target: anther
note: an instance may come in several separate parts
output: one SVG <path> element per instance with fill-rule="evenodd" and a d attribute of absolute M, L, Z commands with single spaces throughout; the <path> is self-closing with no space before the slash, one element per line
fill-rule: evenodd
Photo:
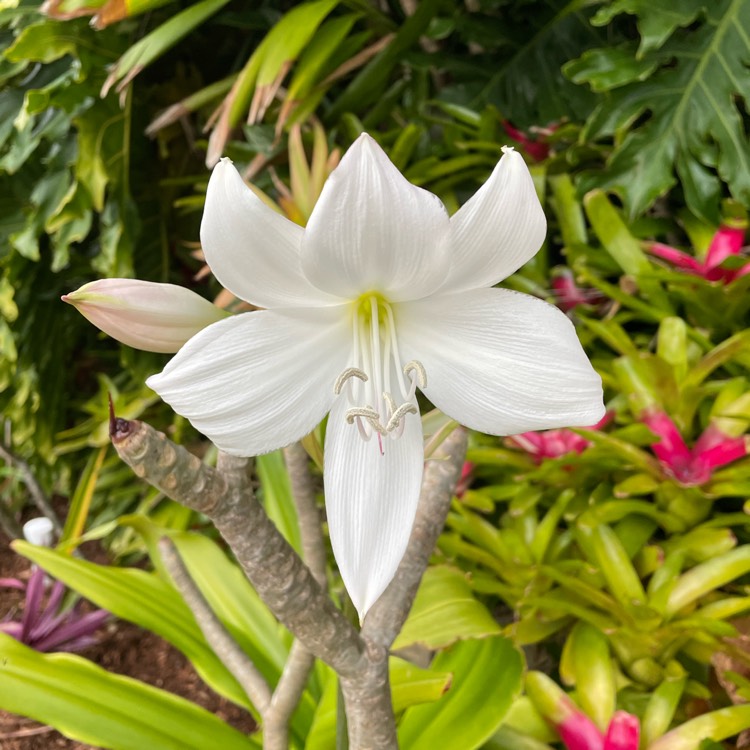
<path fill-rule="evenodd" d="M 423 389 L 427 386 L 427 380 L 426 371 L 423 365 L 419 361 L 413 360 L 406 364 L 403 369 L 404 374 L 408 376 L 411 372 L 415 372 L 415 381 L 420 388 Z"/>
<path fill-rule="evenodd" d="M 379 414 L 371 407 L 368 406 L 364 407 L 357 407 L 350 409 L 346 412 L 346 419 L 349 424 L 353 424 L 356 419 L 364 419 L 378 432 L 382 433 L 386 431 L 386 428 L 381 424 Z"/>
<path fill-rule="evenodd" d="M 418 413 L 417 407 L 410 403 L 405 403 L 400 406 L 392 413 L 386 426 L 386 432 L 390 433 L 391 432 L 398 427 L 406 415 L 410 413 L 414 414 Z"/>
<path fill-rule="evenodd" d="M 334 385 L 334 393 L 339 396 L 342 391 L 344 386 L 348 380 L 354 377 L 358 378 L 363 382 L 367 382 L 369 378 L 363 370 L 353 367 L 351 367 L 344 370 L 338 377 Z"/>
<path fill-rule="evenodd" d="M 385 390 L 382 395 L 388 407 L 388 413 L 391 414 L 395 412 L 397 408 L 395 401 L 390 393 Z"/>

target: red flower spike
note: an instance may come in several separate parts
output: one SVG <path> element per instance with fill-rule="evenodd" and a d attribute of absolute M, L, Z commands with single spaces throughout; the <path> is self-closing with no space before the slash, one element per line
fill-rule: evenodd
<path fill-rule="evenodd" d="M 527 432 L 508 437 L 507 442 L 511 445 L 520 448 L 530 455 L 537 464 L 548 458 L 558 458 L 570 453 L 576 453 L 580 454 L 591 445 L 590 441 L 567 428 L 563 428 L 537 432 Z M 607 411 L 602 419 L 596 424 L 585 429 L 600 430 L 614 419 L 614 412 Z"/>
<path fill-rule="evenodd" d="M 604 736 L 594 722 L 586 714 L 576 709 L 568 715 L 561 723 L 556 726 L 557 731 L 568 750 L 604 750 Z"/>
<path fill-rule="evenodd" d="M 731 437 L 723 433 L 714 425 L 709 425 L 697 441 L 692 450 L 688 448 L 675 424 L 666 414 L 659 412 L 651 412 L 643 416 L 642 420 L 647 427 L 659 437 L 659 441 L 653 443 L 651 447 L 653 452 L 659 460 L 665 473 L 674 478 L 684 486 L 698 486 L 709 481 L 715 469 L 737 460 L 748 454 L 748 446 L 745 437 Z"/>
<path fill-rule="evenodd" d="M 652 243 L 647 248 L 650 253 L 660 258 L 681 269 L 689 272 L 695 275 L 703 276 L 705 271 L 704 265 L 694 257 L 684 252 L 670 246 L 665 245 L 661 243 Z"/>
<path fill-rule="evenodd" d="M 608 298 L 596 289 L 579 287 L 576 283 L 573 273 L 567 267 L 556 270 L 550 284 L 555 296 L 555 303 L 563 312 L 568 313 L 582 305 L 590 307 L 595 307 L 607 302 Z"/>
<path fill-rule="evenodd" d="M 731 256 L 740 254 L 744 241 L 745 232 L 744 228 L 723 225 L 718 229 L 713 238 L 708 249 L 705 262 L 707 268 L 712 269 L 718 266 L 727 258 Z"/>
<path fill-rule="evenodd" d="M 648 252 L 668 262 L 672 265 L 690 274 L 701 277 L 708 281 L 720 281 L 726 284 L 730 283 L 740 277 L 750 273 L 750 262 L 736 269 L 725 269 L 720 266 L 728 257 L 740 255 L 744 241 L 745 227 L 722 225 L 716 232 L 709 246 L 705 260 L 702 262 L 691 255 L 677 249 L 661 243 L 651 243 L 646 246 Z"/>
<path fill-rule="evenodd" d="M 693 453 L 704 462 L 712 470 L 744 457 L 749 453 L 746 437 L 732 437 L 725 435 L 712 423 L 702 434 L 694 446 Z"/>
<path fill-rule="evenodd" d="M 638 750 L 640 735 L 640 731 L 639 718 L 624 711 L 617 711 L 614 715 L 609 725 L 607 733 L 604 739 L 603 750 Z"/>
<path fill-rule="evenodd" d="M 522 147 L 523 151 L 527 154 L 535 161 L 540 162 L 545 160 L 549 155 L 550 147 L 545 141 L 546 135 L 552 133 L 557 127 L 557 125 L 552 125 L 545 129 L 540 131 L 541 137 L 539 140 L 532 140 L 527 133 L 516 128 L 508 121 L 503 120 L 502 125 L 507 135 L 518 143 Z"/>
<path fill-rule="evenodd" d="M 654 453 L 662 462 L 674 468 L 689 464 L 693 459 L 692 453 L 684 441 L 676 425 L 665 413 L 654 412 L 644 415 L 643 421 L 649 429 L 659 437 L 660 441 L 651 445 Z"/>

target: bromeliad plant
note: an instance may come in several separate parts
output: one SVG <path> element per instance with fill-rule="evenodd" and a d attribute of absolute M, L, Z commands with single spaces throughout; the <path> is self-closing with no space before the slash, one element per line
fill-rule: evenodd
<path fill-rule="evenodd" d="M 80 600 L 64 602 L 68 593 L 64 584 L 60 581 L 51 582 L 43 569 L 35 565 L 27 582 L 13 578 L 0 578 L 0 588 L 11 588 L 25 592 L 21 621 L 12 619 L 12 613 L 8 613 L 0 623 L 0 633 L 4 633 L 40 652 L 59 651 L 80 651 L 97 642 L 96 633 L 110 617 L 110 613 L 102 609 L 84 612 Z M 54 527 L 49 518 L 37 517 L 25 523 L 23 529 L 24 538 L 35 546 L 52 547 Z"/>
<path fill-rule="evenodd" d="M 446 512 L 463 460 L 458 442 L 449 463 L 422 476 L 425 455 L 416 388 L 457 421 L 489 433 L 508 434 L 524 430 L 591 424 L 603 416 L 601 381 L 585 357 L 570 321 L 556 308 L 526 295 L 489 287 L 517 269 L 535 253 L 545 233 L 544 216 L 522 157 L 508 149 L 485 185 L 450 220 L 438 198 L 406 181 L 373 139 L 362 134 L 328 180 L 304 230 L 273 211 L 249 190 L 228 159 L 217 164 L 209 185 L 201 233 L 204 256 L 215 275 L 235 296 L 268 309 L 232 316 L 198 331 L 148 384 L 214 442 L 225 458 L 214 472 L 144 424 L 112 418 L 112 438 L 121 456 L 141 475 L 179 501 L 210 516 L 263 599 L 310 653 L 329 663 L 341 676 L 352 747 L 394 747 L 396 739 L 383 656 L 400 629 Z M 363 625 L 360 635 L 353 630 L 251 498 L 233 491 L 234 456 L 258 455 L 308 435 L 330 410 L 326 431 L 324 479 L 328 528 L 339 571 Z M 128 295 L 99 296 L 99 287 L 70 294 L 65 301 L 86 305 L 88 317 L 101 319 L 114 334 L 126 330 L 129 319 L 144 324 L 144 293 L 133 306 Z M 152 349 L 165 319 L 154 315 L 151 330 L 138 329 Z M 171 289 L 154 299 L 154 311 L 161 311 Z M 109 317 L 119 306 L 121 320 L 112 326 Z M 181 323 L 174 342 L 186 333 Z M 269 748 L 279 737 L 268 733 Z"/>
<path fill-rule="evenodd" d="M 532 669 L 525 676 L 525 695 L 516 699 L 505 723 L 494 738 L 494 750 L 514 750 L 531 746 L 536 750 L 550 750 L 552 742 L 559 738 L 566 750 L 694 750 L 728 738 L 745 728 L 750 720 L 750 706 L 746 704 L 722 708 L 695 716 L 686 715 L 682 703 L 687 696 L 706 693 L 706 688 L 690 678 L 689 673 L 676 661 L 671 662 L 663 680 L 651 692 L 642 692 L 616 671 L 606 636 L 589 624 L 581 621 L 572 630 L 566 642 L 560 663 L 560 678 L 573 689 L 569 694 L 546 674 Z"/>
<path fill-rule="evenodd" d="M 98 642 L 95 634 L 111 616 L 106 610 L 83 611 L 80 601 L 65 607 L 66 586 L 57 580 L 49 587 L 46 573 L 37 566 L 26 583 L 18 579 L 0 578 L 0 586 L 13 588 L 26 592 L 21 621 L 6 619 L 0 623 L 0 633 L 4 633 L 40 652 L 63 651 L 80 651 Z"/>

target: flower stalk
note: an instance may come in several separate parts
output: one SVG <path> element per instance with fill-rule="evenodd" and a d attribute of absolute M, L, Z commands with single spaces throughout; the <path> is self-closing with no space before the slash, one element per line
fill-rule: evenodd
<path fill-rule="evenodd" d="M 466 443 L 466 432 L 458 428 L 447 439 L 426 467 L 415 525 L 407 549 L 391 585 L 369 613 L 359 634 L 329 598 L 310 570 L 286 542 L 253 495 L 249 483 L 236 480 L 246 475 L 243 460 L 225 456 L 216 470 L 205 465 L 199 459 L 143 422 L 113 418 L 110 427 L 113 444 L 121 457 L 140 476 L 173 499 L 209 517 L 226 540 L 245 573 L 271 611 L 295 635 L 304 650 L 325 661 L 339 674 L 345 699 L 351 750 L 393 750 L 397 745 L 388 674 L 388 652 L 405 619 L 450 506 L 450 500 L 464 462 Z M 302 674 L 306 661 L 301 654 L 294 671 Z"/>

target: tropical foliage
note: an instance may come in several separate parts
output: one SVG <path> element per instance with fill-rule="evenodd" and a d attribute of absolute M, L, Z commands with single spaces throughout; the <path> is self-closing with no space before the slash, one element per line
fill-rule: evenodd
<path fill-rule="evenodd" d="M 99 277 L 132 277 L 180 284 L 231 311 L 242 305 L 208 276 L 197 234 L 210 167 L 228 155 L 261 196 L 291 219 L 303 225 L 339 155 L 366 129 L 411 181 L 438 194 L 451 213 L 484 181 L 507 143 L 525 155 L 547 214 L 549 230 L 543 250 L 506 284 L 549 301 L 567 312 L 604 383 L 608 417 L 595 427 L 497 439 L 473 433 L 465 473 L 442 536 L 390 665 L 402 747 L 601 750 L 716 748 L 750 727 L 750 656 L 746 643 L 750 560 L 748 428 L 750 424 L 750 275 L 745 246 L 749 196 L 750 4 L 741 0 L 490 0 L 456 3 L 439 0 L 378 4 L 360 0 L 244 4 L 222 0 L 50 0 L 46 2 L 0 1 L 0 411 L 3 415 L 0 508 L 6 529 L 53 493 L 67 500 L 58 550 L 17 542 L 14 549 L 95 605 L 157 633 L 187 655 L 206 685 L 257 716 L 256 707 L 209 646 L 165 570 L 156 540 L 167 534 L 217 617 L 272 685 L 279 679 L 291 641 L 200 517 L 141 484 L 108 448 L 109 395 L 120 417 L 145 417 L 212 462 L 215 450 L 143 385 L 166 362 L 163 354 L 136 351 L 100 335 L 59 297 Z M 84 742 L 111 748 L 260 747 L 214 716 L 161 690 L 104 672 L 80 655 L 42 654 L 1 634 L 0 707 L 39 719 Z M 290 724 L 292 747 L 331 748 L 335 743 L 337 690 L 333 671 L 316 666 Z M 281 454 L 258 458 L 256 473 L 266 511 L 294 546 L 300 536 Z M 113 564 L 101 566 L 69 553 L 89 539 L 103 543 Z M 306 446 L 320 465 L 319 442 Z M 342 583 L 330 572 L 335 596 Z"/>

